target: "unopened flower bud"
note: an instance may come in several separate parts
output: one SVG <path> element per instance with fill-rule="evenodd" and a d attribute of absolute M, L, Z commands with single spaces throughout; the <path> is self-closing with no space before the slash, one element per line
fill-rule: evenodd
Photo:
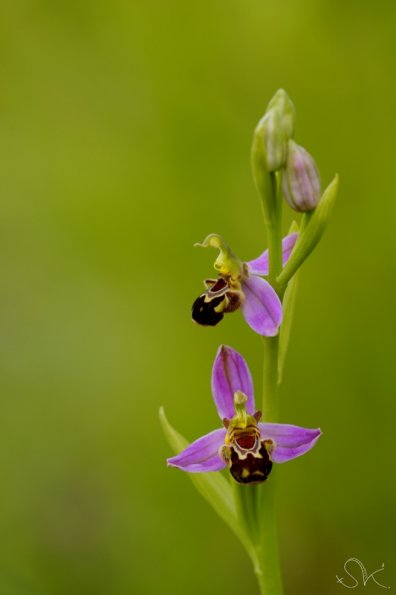
<path fill-rule="evenodd" d="M 282 187 L 285 198 L 291 208 L 297 211 L 302 212 L 310 211 L 316 208 L 319 202 L 321 194 L 319 173 L 314 160 L 310 154 L 302 147 L 298 145 L 293 141 L 289 140 L 286 166 L 282 178 Z"/>
<path fill-rule="evenodd" d="M 295 108 L 294 105 L 287 94 L 283 89 L 279 89 L 274 95 L 269 103 L 267 108 L 267 112 L 273 109 L 276 109 L 280 115 L 282 122 L 281 126 L 286 138 L 289 139 L 293 137 L 294 131 Z"/>
<path fill-rule="evenodd" d="M 259 122 L 255 131 L 255 140 L 261 144 L 265 166 L 268 172 L 272 172 L 278 170 L 285 165 L 287 153 L 287 142 L 292 137 L 294 129 L 294 117 L 295 113 L 294 106 L 284 90 L 279 89 L 271 100 L 263 117 Z"/>

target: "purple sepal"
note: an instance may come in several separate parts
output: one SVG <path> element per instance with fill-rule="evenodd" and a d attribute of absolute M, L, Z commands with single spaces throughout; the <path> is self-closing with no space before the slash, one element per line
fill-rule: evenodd
<path fill-rule="evenodd" d="M 275 447 L 271 455 L 272 460 L 277 463 L 282 463 L 302 455 L 311 449 L 315 444 L 321 434 L 321 429 L 308 429 L 293 425 L 272 423 L 259 423 L 261 439 L 270 439 L 274 441 Z"/>
<path fill-rule="evenodd" d="M 248 413 L 253 414 L 255 409 L 252 378 L 248 367 L 243 357 L 236 351 L 230 347 L 222 345 L 218 349 L 214 363 L 212 373 L 212 391 L 216 407 L 219 415 L 221 419 L 227 418 L 231 419 L 235 415 L 234 404 L 234 394 L 237 390 L 243 392 L 247 397 L 246 409 Z"/>
<path fill-rule="evenodd" d="M 224 444 L 226 433 L 225 427 L 213 431 L 208 434 L 203 436 L 192 443 L 186 449 L 176 456 L 167 459 L 168 465 L 181 469 L 188 472 L 199 472 L 218 471 L 226 467 L 226 463 L 218 454 L 219 448 Z"/>
<path fill-rule="evenodd" d="M 265 336 L 275 336 L 282 321 L 282 304 L 277 294 L 270 284 L 265 280 L 257 276 L 253 275 L 243 282 L 243 290 L 245 297 L 242 307 L 243 314 L 246 321 L 253 330 L 259 334 Z"/>
<path fill-rule="evenodd" d="M 257 258 L 253 260 L 246 263 L 249 268 L 250 274 L 263 275 L 261 276 L 268 275 L 269 269 L 269 254 L 267 249 Z M 288 259 L 295 244 L 298 237 L 298 233 L 293 233 L 283 238 L 282 243 L 282 261 L 283 267 Z"/>

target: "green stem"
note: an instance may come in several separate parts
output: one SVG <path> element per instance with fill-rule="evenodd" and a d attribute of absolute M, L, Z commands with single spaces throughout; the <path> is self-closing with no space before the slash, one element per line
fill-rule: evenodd
<path fill-rule="evenodd" d="M 277 527 L 276 502 L 275 494 L 276 490 L 276 474 L 273 470 L 269 479 L 264 485 L 260 486 L 262 491 L 261 495 L 259 524 L 260 528 L 260 539 L 255 549 L 258 562 L 256 569 L 256 575 L 259 583 L 261 595 L 282 595 L 283 591 L 279 557 Z M 278 371 L 279 337 L 264 337 L 264 365 L 262 410 L 264 415 L 264 421 L 276 422 L 278 415 L 277 384 Z"/>
<path fill-rule="evenodd" d="M 263 385 L 263 398 L 262 403 L 263 421 L 276 422 L 278 417 L 278 401 L 277 397 L 278 379 L 278 366 L 279 344 L 279 334 L 275 337 L 263 337 L 264 347 Z"/>
<path fill-rule="evenodd" d="M 242 485 L 233 480 L 232 479 L 234 498 L 238 519 L 239 519 L 251 541 L 254 551 L 260 539 L 259 506 L 259 486 L 253 485 Z"/>
<path fill-rule="evenodd" d="M 282 583 L 278 555 L 278 545 L 275 496 L 275 478 L 273 472 L 270 482 L 263 485 L 245 486 L 233 482 L 234 496 L 238 518 L 249 538 L 251 545 L 248 551 L 252 561 L 260 589 L 261 595 L 282 595 Z"/>
<path fill-rule="evenodd" d="M 281 228 L 282 206 L 282 201 L 279 195 L 280 173 L 278 178 L 276 172 L 271 172 L 270 177 L 273 209 L 272 220 L 266 224 L 267 229 L 269 256 L 269 273 L 268 278 L 270 283 L 276 288 L 276 279 L 282 269 L 282 247 Z"/>
<path fill-rule="evenodd" d="M 268 482 L 260 486 L 261 493 L 258 522 L 260 538 L 254 547 L 258 563 L 255 568 L 261 595 L 282 595 L 283 591 L 278 548 L 278 535 L 275 494 L 276 490 L 276 474 L 273 470 Z M 278 417 L 278 401 L 277 397 L 278 379 L 279 335 L 275 337 L 264 337 L 263 402 L 262 400 L 263 421 L 276 422 Z M 282 269 L 282 245 L 281 228 L 282 200 L 279 186 L 280 182 L 280 174 L 271 173 L 272 203 L 274 207 L 272 220 L 266 223 L 268 237 L 269 255 L 269 281 L 277 291 L 276 279 Z"/>
<path fill-rule="evenodd" d="M 283 592 L 278 547 L 276 503 L 275 493 L 276 489 L 276 474 L 273 470 L 269 480 L 263 484 L 257 485 L 241 485 L 233 481 L 233 490 L 238 519 L 249 538 L 252 548 L 248 550 L 253 563 L 260 590 L 261 595 L 282 595 Z M 278 337 L 264 338 L 264 376 L 263 411 L 265 415 L 265 420 L 276 421 L 277 417 L 277 392 L 278 350 L 279 344 Z"/>
<path fill-rule="evenodd" d="M 276 509 L 276 479 L 274 471 L 268 482 L 261 486 L 261 507 L 260 530 L 261 538 L 259 543 L 255 548 L 258 564 L 255 569 L 261 595 L 282 595 L 283 591 L 278 550 L 278 533 Z"/>

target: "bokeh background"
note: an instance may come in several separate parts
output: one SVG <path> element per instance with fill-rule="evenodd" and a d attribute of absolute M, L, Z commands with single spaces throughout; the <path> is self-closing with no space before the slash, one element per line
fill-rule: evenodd
<path fill-rule="evenodd" d="M 191 247 L 209 232 L 220 232 L 243 259 L 254 258 L 266 245 L 259 202 L 251 178 L 249 154 L 253 128 L 276 89 L 284 86 L 297 107 L 296 140 L 315 156 L 325 185 L 339 171 L 342 188 L 329 229 L 304 268 L 281 399 L 281 421 L 322 428 L 325 434 L 312 453 L 278 468 L 282 564 L 287 595 L 335 595 L 345 590 L 335 583 L 346 559 L 357 555 L 371 572 L 385 562 L 385 571 L 376 577 L 394 589 L 396 479 L 394 474 L 395 268 L 396 5 L 391 2 L 308 0 L 93 1 L 5 0 L 0 6 L 0 384 L 1 388 L 0 441 L 0 594 L 5 595 L 232 595 L 258 592 L 248 558 L 232 534 L 194 490 L 185 474 L 164 466 L 170 450 L 159 428 L 158 407 L 164 405 L 170 421 L 191 440 L 218 424 L 210 392 L 210 368 L 219 343 L 230 344 L 244 354 L 252 370 L 258 395 L 261 390 L 261 343 L 236 312 L 215 329 L 200 329 L 190 322 L 190 306 L 211 271 L 214 254 Z M 382 590 L 369 583 L 366 593 Z"/>

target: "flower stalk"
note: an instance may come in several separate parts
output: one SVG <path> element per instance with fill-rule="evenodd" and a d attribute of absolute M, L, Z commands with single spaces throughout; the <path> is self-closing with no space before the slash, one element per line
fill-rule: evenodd
<path fill-rule="evenodd" d="M 277 517 L 276 510 L 276 478 L 274 473 L 271 483 L 264 486 L 259 486 L 261 489 L 261 498 L 260 505 L 261 509 L 260 526 L 260 543 L 256 546 L 255 551 L 258 562 L 258 566 L 255 571 L 259 586 L 261 595 L 283 595 L 283 590 L 280 563 L 279 558 L 278 535 Z"/>
<path fill-rule="evenodd" d="M 274 206 L 273 219 L 272 221 L 266 223 L 269 251 L 269 268 L 268 279 L 272 286 L 276 289 L 276 279 L 282 269 L 282 237 L 281 233 L 282 207 L 282 201 L 280 196 L 279 187 L 280 187 L 279 180 L 280 175 L 275 172 L 270 172 L 272 200 Z"/>
<path fill-rule="evenodd" d="M 264 354 L 262 410 L 256 411 L 252 377 L 246 362 L 240 353 L 225 345 L 219 347 L 213 366 L 211 388 L 221 427 L 202 436 L 190 444 L 170 426 L 162 409 L 160 417 L 165 434 L 176 455 L 167 459 L 168 465 L 187 472 L 196 488 L 237 535 L 251 559 L 262 595 L 282 595 L 283 591 L 279 560 L 276 503 L 276 471 L 268 478 L 274 465 L 302 456 L 315 445 L 321 434 L 320 430 L 279 423 L 279 403 L 278 388 L 281 381 L 289 341 L 297 290 L 297 276 L 301 266 L 320 240 L 330 217 L 338 187 L 337 175 L 320 197 L 319 173 L 312 157 L 292 140 L 294 133 L 294 107 L 284 90 L 278 90 L 254 131 L 251 156 L 253 176 L 262 204 L 269 249 L 253 260 L 243 261 L 236 256 L 219 234 L 211 234 L 198 246 L 216 248 L 219 252 L 213 266 L 219 276 L 204 280 L 205 290 L 192 304 L 192 319 L 201 326 L 215 326 L 228 314 L 240 309 L 248 325 L 262 337 Z M 282 220 L 283 196 L 293 209 L 303 213 L 299 225 L 293 223 L 288 235 L 282 239 Z M 229 480 L 222 474 L 213 473 L 228 468 Z"/>
<path fill-rule="evenodd" d="M 279 556 L 277 516 L 276 511 L 276 478 L 274 473 L 271 484 L 267 484 L 261 494 L 260 503 L 260 540 L 255 549 L 258 561 L 259 569 L 256 573 L 261 595 L 282 595 L 283 589 Z M 263 337 L 264 356 L 263 365 L 263 385 L 262 410 L 265 416 L 264 421 L 270 420 L 276 422 L 278 418 L 278 376 L 279 364 L 278 360 L 279 352 L 279 334 L 273 337 Z M 275 205 L 274 225 L 266 225 L 269 247 L 269 280 L 276 290 L 276 280 L 282 269 L 282 199 L 280 189 L 280 174 L 271 173 L 275 179 L 272 185 L 274 194 L 273 201 Z"/>

